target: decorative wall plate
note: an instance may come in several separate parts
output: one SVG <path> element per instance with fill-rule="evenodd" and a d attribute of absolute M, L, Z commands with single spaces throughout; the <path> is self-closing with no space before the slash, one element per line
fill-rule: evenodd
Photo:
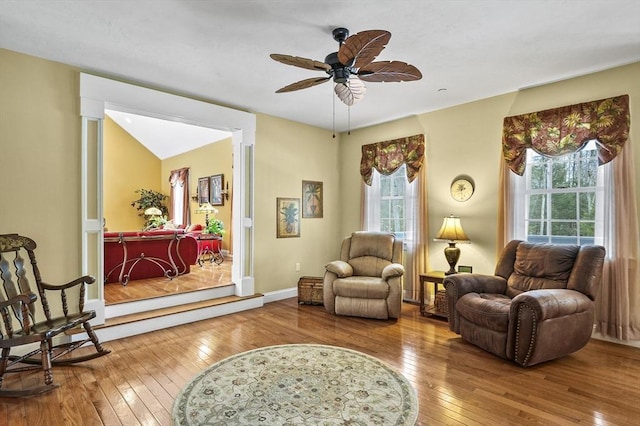
<path fill-rule="evenodd" d="M 462 202 L 467 201 L 473 195 L 475 188 L 473 181 L 470 177 L 466 176 L 457 176 L 453 181 L 450 188 L 450 192 L 453 199 L 457 201 Z"/>

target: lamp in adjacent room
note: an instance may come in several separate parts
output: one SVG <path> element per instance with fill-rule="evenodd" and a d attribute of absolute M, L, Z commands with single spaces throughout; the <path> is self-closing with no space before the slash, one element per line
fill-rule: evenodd
<path fill-rule="evenodd" d="M 468 242 L 470 241 L 461 226 L 460 218 L 452 215 L 448 217 L 445 217 L 442 226 L 435 239 L 437 241 L 448 241 L 449 246 L 444 249 L 445 258 L 450 266 L 450 269 L 444 274 L 447 275 L 456 274 L 455 268 L 460 256 L 460 249 L 456 245 L 457 242 Z"/>
<path fill-rule="evenodd" d="M 159 208 L 155 207 L 149 207 L 151 208 L 147 208 L 144 212 L 145 215 L 150 216 L 153 218 L 155 216 L 160 216 L 162 215 L 162 211 Z"/>
<path fill-rule="evenodd" d="M 209 223 L 209 214 L 217 214 L 218 210 L 209 203 L 207 202 L 208 203 L 203 203 L 196 211 L 196 213 L 205 213 L 205 227 L 208 227 Z"/>

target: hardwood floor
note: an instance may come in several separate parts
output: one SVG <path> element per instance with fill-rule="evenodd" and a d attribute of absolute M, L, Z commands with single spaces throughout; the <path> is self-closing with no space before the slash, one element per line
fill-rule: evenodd
<path fill-rule="evenodd" d="M 105 303 L 108 305 L 163 296 L 214 287 L 220 285 L 227 285 L 232 282 L 231 276 L 232 258 L 228 257 L 219 265 L 205 261 L 202 266 L 197 265 L 191 265 L 189 273 L 170 279 L 164 277 L 152 278 L 131 281 L 125 286 L 117 282 L 105 284 Z"/>
<path fill-rule="evenodd" d="M 557 425 L 578 424 L 635 425 L 640 417 L 640 349 L 593 340 L 583 350 L 562 359 L 525 369 L 489 354 L 465 342 L 449 331 L 445 321 L 420 317 L 417 306 L 405 304 L 399 321 L 382 321 L 330 315 L 320 306 L 298 305 L 296 298 L 267 304 L 262 308 L 104 343 L 112 354 L 76 366 L 54 368 L 54 380 L 62 386 L 49 394 L 25 399 L 0 398 L 0 425 L 170 425 L 173 400 L 178 392 L 194 375 L 213 363 L 236 353 L 269 345 L 292 343 L 316 343 L 346 347 L 375 356 L 402 372 L 415 386 L 420 400 L 419 425 Z M 8 387 L 33 385 L 41 380 L 41 373 L 21 373 L 4 379 Z"/>

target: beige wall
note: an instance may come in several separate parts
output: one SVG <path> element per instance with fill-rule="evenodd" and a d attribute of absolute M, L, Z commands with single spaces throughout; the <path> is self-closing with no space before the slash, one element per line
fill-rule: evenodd
<path fill-rule="evenodd" d="M 267 292 L 293 287 L 301 275 L 321 275 L 323 264 L 337 256 L 339 239 L 359 227 L 360 184 L 359 171 L 360 145 L 421 132 L 426 134 L 430 233 L 436 232 L 444 216 L 450 213 L 459 214 L 473 244 L 462 246 L 461 265 L 472 265 L 477 272 L 491 272 L 495 259 L 495 248 L 498 170 L 502 120 L 505 116 L 628 93 L 631 100 L 632 128 L 636 165 L 640 164 L 639 134 L 634 123 L 640 123 L 640 63 L 404 119 L 332 138 L 329 131 L 261 114 L 257 115 L 255 163 L 255 266 L 256 292 Z M 72 67 L 0 49 L 0 233 L 19 232 L 35 237 L 43 254 L 41 264 L 45 278 L 55 282 L 76 277 L 80 271 L 80 170 L 79 71 Z M 324 219 L 301 219 L 301 238 L 276 239 L 276 197 L 301 197 L 301 180 L 324 181 Z M 459 173 L 470 174 L 476 181 L 476 194 L 465 204 L 452 201 L 448 193 L 451 179 Z M 441 269 L 445 267 L 442 243 L 430 242 L 431 267 Z M 46 212 L 30 207 L 35 203 L 49 207 Z M 640 177 L 636 166 L 635 178 L 640 189 Z M 295 263 L 301 263 L 301 271 L 295 272 Z"/>
<path fill-rule="evenodd" d="M 168 158 L 162 161 L 162 193 L 170 194 L 169 178 L 171 171 L 185 167 L 189 167 L 189 186 L 190 194 L 195 195 L 198 187 L 198 178 L 210 176 L 216 174 L 223 174 L 225 186 L 228 182 L 230 192 L 233 193 L 232 169 L 232 140 L 229 138 L 176 156 Z M 223 221 L 226 231 L 223 241 L 223 249 L 232 251 L 231 243 L 231 198 L 224 201 L 224 206 L 215 206 L 218 211 L 217 218 Z M 205 224 L 205 214 L 196 212 L 199 205 L 196 201 L 190 201 L 191 217 L 191 223 Z"/>
<path fill-rule="evenodd" d="M 20 233 L 34 238 L 38 244 L 39 266 L 45 280 L 53 283 L 64 282 L 77 277 L 81 269 L 80 222 L 80 130 L 81 122 L 79 114 L 79 72 L 72 67 L 0 49 L 0 233 Z"/>
<path fill-rule="evenodd" d="M 339 144 L 329 131 L 265 115 L 257 114 L 255 162 L 255 272 L 256 292 L 266 292 L 295 286 L 300 276 L 321 276 L 324 270 L 322 265 L 338 256 L 339 226 L 342 209 L 338 202 L 340 177 L 337 165 Z M 276 238 L 276 197 L 302 198 L 302 180 L 323 181 L 324 209 L 323 218 L 301 218 L 301 238 Z M 295 272 L 295 263 L 300 263 L 301 271 Z"/>
<path fill-rule="evenodd" d="M 499 168 L 503 117 L 625 94 L 630 94 L 631 124 L 630 140 L 633 144 L 636 172 L 630 179 L 635 179 L 640 200 L 640 155 L 638 122 L 640 124 L 640 62 L 631 65 L 487 99 L 420 115 L 352 132 L 351 136 L 342 135 L 341 158 L 340 168 L 342 175 L 340 200 L 344 208 L 341 218 L 341 232 L 345 234 L 360 226 L 359 200 L 361 189 L 358 169 L 361 145 L 419 133 L 425 133 L 428 174 L 428 215 L 430 235 L 429 247 L 431 268 L 440 270 L 448 268 L 443 252 L 446 243 L 432 241 L 447 214 L 459 215 L 464 229 L 471 240 L 470 245 L 460 245 L 461 255 L 458 264 L 474 266 L 474 272 L 493 273 L 498 248 L 496 244 Z M 449 195 L 449 187 L 454 177 L 460 174 L 468 174 L 475 180 L 476 192 L 470 200 L 464 203 L 455 202 Z"/>
<path fill-rule="evenodd" d="M 158 191 L 168 195 L 169 193 L 161 187 L 161 160 L 150 151 L 109 117 L 105 116 L 103 131 L 104 146 L 103 151 L 103 204 L 104 216 L 106 220 L 106 226 L 111 231 L 124 231 L 141 230 L 144 226 L 145 221 L 144 217 L 138 216 L 138 210 L 131 206 L 132 201 L 139 199 L 140 195 L 136 190 L 143 189 Z"/>

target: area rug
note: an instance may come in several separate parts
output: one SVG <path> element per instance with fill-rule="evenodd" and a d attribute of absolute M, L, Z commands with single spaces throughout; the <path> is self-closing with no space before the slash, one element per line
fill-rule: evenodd
<path fill-rule="evenodd" d="M 356 351 L 334 346 L 307 344 L 295 344 L 264 347 L 232 356 L 216 363 L 199 374 L 182 389 L 174 402 L 172 418 L 174 425 L 414 425 L 418 415 L 418 401 L 415 390 L 404 376 L 376 358 Z"/>

